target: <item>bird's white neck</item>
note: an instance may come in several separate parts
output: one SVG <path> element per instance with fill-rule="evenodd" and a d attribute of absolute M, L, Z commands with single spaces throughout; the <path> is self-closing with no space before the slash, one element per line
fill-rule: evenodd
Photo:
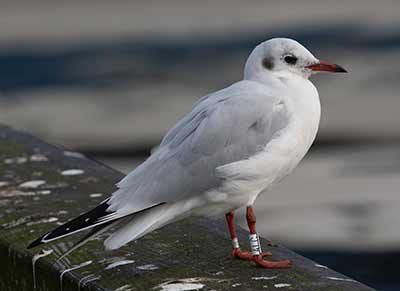
<path fill-rule="evenodd" d="M 292 76 L 288 78 L 281 77 L 280 79 L 285 85 L 288 94 L 288 98 L 293 106 L 293 117 L 296 121 L 298 128 L 304 136 L 310 147 L 315 138 L 317 133 L 320 121 L 321 109 L 319 95 L 317 90 L 311 81 L 303 77 L 297 75 L 296 77 Z"/>
<path fill-rule="evenodd" d="M 305 76 L 288 71 L 262 72 L 262 73 L 252 70 L 245 74 L 245 80 L 254 81 L 263 85 L 274 94 L 279 94 L 277 92 L 282 95 L 281 97 L 287 100 L 287 106 L 291 107 L 292 117 L 295 121 L 293 124 L 297 127 L 296 131 L 305 138 L 305 143 L 311 145 L 316 136 L 318 129 L 320 120 L 321 108 L 318 91 L 309 79 Z"/>
<path fill-rule="evenodd" d="M 280 94 L 284 94 L 289 106 L 291 107 L 292 117 L 297 121 L 294 123 L 298 128 L 298 129 L 305 138 L 307 143 L 311 144 L 315 138 L 319 126 L 321 110 L 319 95 L 317 90 L 310 80 L 301 75 L 285 71 L 287 72 L 275 72 L 271 74 L 266 74 L 258 75 L 258 80 L 252 80 L 263 84 L 268 87 L 276 89 Z"/>

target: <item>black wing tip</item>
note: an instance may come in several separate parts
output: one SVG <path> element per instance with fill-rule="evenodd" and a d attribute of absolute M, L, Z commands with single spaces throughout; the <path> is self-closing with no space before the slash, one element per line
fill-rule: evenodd
<path fill-rule="evenodd" d="M 44 242 L 42 240 L 44 236 L 41 237 L 30 243 L 27 247 L 27 249 L 31 249 L 38 246 L 42 244 L 44 244 Z"/>
<path fill-rule="evenodd" d="M 30 249 L 40 245 L 69 235 L 77 232 L 91 227 L 92 225 L 95 226 L 94 222 L 97 222 L 98 219 L 108 214 L 107 209 L 109 206 L 106 202 L 110 199 L 107 199 L 91 210 L 54 229 L 48 233 L 40 237 L 28 245 L 26 249 Z"/>

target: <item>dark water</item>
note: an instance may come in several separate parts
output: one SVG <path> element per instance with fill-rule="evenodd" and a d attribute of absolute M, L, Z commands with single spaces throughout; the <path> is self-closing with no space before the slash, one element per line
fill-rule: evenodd
<path fill-rule="evenodd" d="M 383 37 L 377 33 L 373 34 L 366 33 L 365 28 L 354 23 L 345 23 L 316 28 L 312 27 L 292 28 L 285 30 L 270 32 L 266 29 L 264 33 L 247 33 L 245 37 L 238 39 L 195 39 L 163 41 L 144 39 L 131 39 L 127 38 L 119 41 L 99 41 L 95 43 L 87 43 L 83 39 L 82 43 L 63 48 L 45 48 L 39 43 L 37 48 L 33 44 L 28 47 L 19 47 L 8 50 L 4 49 L 0 51 L 0 91 L 6 95 L 15 91 L 61 87 L 88 87 L 109 86 L 129 80 L 135 79 L 139 81 L 164 78 L 178 67 L 183 72 L 193 70 L 193 67 L 210 62 L 221 57 L 227 57 L 241 54 L 246 55 L 255 45 L 268 38 L 279 36 L 293 37 L 306 45 L 311 51 L 323 48 L 347 49 L 364 50 L 383 50 L 398 49 L 400 45 L 400 33 L 387 35 Z M 113 62 L 125 62 L 125 69 L 117 71 L 111 69 Z M 101 74 L 98 66 L 100 62 L 110 65 L 101 68 Z"/>
<path fill-rule="evenodd" d="M 302 255 L 329 267 L 369 286 L 378 290 L 387 291 L 396 291 L 400 290 L 400 273 L 398 265 L 400 261 L 400 251 L 392 252 L 362 252 L 358 253 L 352 252 L 327 251 L 295 250 Z"/>

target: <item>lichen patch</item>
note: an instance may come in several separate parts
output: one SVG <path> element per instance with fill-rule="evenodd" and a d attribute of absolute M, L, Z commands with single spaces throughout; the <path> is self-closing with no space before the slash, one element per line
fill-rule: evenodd
<path fill-rule="evenodd" d="M 321 268 L 328 269 L 328 267 L 320 264 L 315 264 L 315 267 Z"/>
<path fill-rule="evenodd" d="M 38 188 L 40 186 L 45 184 L 47 182 L 43 180 L 31 180 L 33 181 L 28 181 L 23 183 L 18 186 L 21 188 L 29 189 Z"/>
<path fill-rule="evenodd" d="M 146 265 L 138 266 L 137 269 L 142 270 L 149 271 L 153 270 L 157 270 L 159 268 L 155 265 L 153 264 L 148 264 Z"/>
<path fill-rule="evenodd" d="M 28 161 L 27 157 L 23 156 L 20 157 L 10 158 L 8 158 L 3 160 L 4 163 L 7 164 L 22 164 L 27 162 Z"/>
<path fill-rule="evenodd" d="M 83 154 L 76 152 L 69 151 L 65 151 L 63 152 L 64 156 L 75 158 L 84 158 L 85 156 Z"/>
<path fill-rule="evenodd" d="M 157 286 L 153 288 L 153 289 L 161 291 L 183 291 L 196 290 L 200 290 L 204 288 L 205 286 L 204 284 L 200 283 L 200 278 L 186 278 L 184 279 L 183 279 L 168 281 Z"/>
<path fill-rule="evenodd" d="M 32 162 L 44 162 L 48 161 L 48 159 L 45 155 L 41 154 L 33 154 L 35 155 L 31 155 L 29 159 Z"/>
<path fill-rule="evenodd" d="M 325 277 L 328 279 L 338 281 L 354 282 L 356 282 L 355 280 L 347 278 L 330 277 Z"/>
<path fill-rule="evenodd" d="M 0 188 L 3 187 L 4 187 L 9 185 L 9 182 L 4 181 L 0 181 Z"/>
<path fill-rule="evenodd" d="M 108 270 L 112 269 L 116 267 L 124 265 L 131 264 L 135 262 L 134 260 L 120 260 L 122 261 L 117 261 L 106 266 L 105 269 Z"/>
<path fill-rule="evenodd" d="M 68 176 L 72 176 L 81 175 L 85 172 L 83 170 L 79 169 L 68 169 L 63 171 L 62 170 L 61 175 Z"/>

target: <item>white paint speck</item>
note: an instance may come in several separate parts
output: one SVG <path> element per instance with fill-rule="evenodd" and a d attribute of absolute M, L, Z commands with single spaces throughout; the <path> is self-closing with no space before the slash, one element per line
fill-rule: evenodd
<path fill-rule="evenodd" d="M 134 260 L 121 260 L 123 261 L 119 261 L 109 264 L 105 269 L 107 270 L 112 269 L 116 267 L 124 265 L 131 264 L 135 262 Z"/>
<path fill-rule="evenodd" d="M 124 285 L 114 290 L 115 291 L 126 291 L 132 286 L 128 284 L 127 284 L 125 285 Z"/>
<path fill-rule="evenodd" d="M 46 183 L 46 181 L 42 180 L 31 180 L 33 181 L 28 181 L 23 183 L 18 186 L 21 188 L 36 188 Z"/>
<path fill-rule="evenodd" d="M 235 283 L 230 286 L 234 288 L 237 287 L 238 287 L 242 285 L 241 283 Z"/>
<path fill-rule="evenodd" d="M 102 197 L 103 195 L 103 193 L 92 193 L 94 194 L 90 194 L 89 197 L 92 198 Z"/>
<path fill-rule="evenodd" d="M 284 283 L 277 283 L 279 284 L 274 284 L 274 287 L 277 288 L 281 288 L 290 287 L 291 285 L 292 284 Z"/>
<path fill-rule="evenodd" d="M 9 197 L 26 196 L 35 196 L 36 194 L 35 192 L 29 191 L 28 192 L 17 190 L 11 190 L 9 191 L 0 191 L 0 197 Z"/>
<path fill-rule="evenodd" d="M 33 162 L 44 162 L 48 161 L 48 159 L 45 155 L 41 154 L 35 154 L 30 156 L 30 161 Z"/>
<path fill-rule="evenodd" d="M 36 262 L 41 258 L 49 255 L 54 251 L 51 249 L 47 249 L 49 250 L 44 249 L 40 252 L 42 253 L 35 254 L 32 259 L 32 265 L 33 271 L 32 269 L 33 275 L 33 286 L 35 290 L 36 288 L 36 273 L 35 268 Z"/>
<path fill-rule="evenodd" d="M 319 264 L 315 264 L 315 267 L 321 268 L 328 269 L 328 267 L 324 265 Z"/>
<path fill-rule="evenodd" d="M 146 265 L 138 266 L 137 269 L 142 270 L 150 271 L 152 270 L 156 270 L 159 268 L 156 265 L 152 264 L 148 264 Z"/>
<path fill-rule="evenodd" d="M 46 222 L 53 222 L 58 221 L 58 218 L 56 217 L 51 217 L 47 219 Z"/>
<path fill-rule="evenodd" d="M 36 191 L 36 194 L 43 195 L 47 195 L 51 194 L 51 190 L 39 190 L 41 191 Z"/>
<path fill-rule="evenodd" d="M 61 273 L 59 277 L 60 285 L 60 290 L 62 291 L 63 286 L 62 282 L 64 274 L 65 274 L 71 271 L 87 266 L 93 263 L 92 262 L 91 260 L 88 261 L 86 261 L 80 264 L 64 270 Z"/>
<path fill-rule="evenodd" d="M 86 157 L 82 154 L 77 152 L 68 151 L 64 151 L 63 154 L 68 157 L 79 158 L 83 158 Z"/>
<path fill-rule="evenodd" d="M 25 157 L 18 157 L 14 158 L 8 158 L 2 161 L 6 164 L 21 164 L 26 163 L 28 159 Z"/>
<path fill-rule="evenodd" d="M 263 276 L 259 277 L 253 277 L 250 279 L 255 280 L 272 280 L 277 278 L 279 276 L 272 276 L 268 277 L 266 276 Z"/>
<path fill-rule="evenodd" d="M 170 281 L 163 283 L 153 288 L 158 290 L 165 291 L 183 291 L 196 290 L 200 290 L 204 288 L 205 286 L 204 284 L 200 283 L 198 278 L 186 278 L 188 279 L 183 279 Z"/>
<path fill-rule="evenodd" d="M 93 277 L 86 280 L 84 280 L 86 281 L 82 283 L 82 287 L 86 286 L 88 283 L 101 279 L 101 276 L 95 276 Z"/>
<path fill-rule="evenodd" d="M 84 173 L 84 171 L 80 169 L 67 169 L 69 170 L 65 170 L 61 172 L 61 175 L 67 176 L 71 176 L 80 175 Z"/>
<path fill-rule="evenodd" d="M 21 217 L 17 219 L 7 223 L 2 224 L 2 228 L 3 226 L 6 230 L 7 229 L 13 228 L 26 223 L 27 221 L 31 219 L 30 215 L 25 217 Z"/>
<path fill-rule="evenodd" d="M 352 279 L 346 278 L 330 277 L 325 277 L 328 279 L 338 281 L 354 282 L 358 282 Z"/>
<path fill-rule="evenodd" d="M 172 283 L 164 286 L 160 286 L 161 290 L 164 291 L 181 291 L 196 290 L 200 290 L 204 288 L 204 285 L 200 283 Z"/>
<path fill-rule="evenodd" d="M 1 181 L 0 182 L 0 187 L 4 187 L 9 185 L 9 182 Z"/>
<path fill-rule="evenodd" d="M 51 218 L 46 218 L 35 221 L 29 222 L 28 221 L 27 226 L 36 225 L 36 224 L 49 223 L 57 222 L 58 220 L 58 218 L 56 217 L 49 217 Z"/>
<path fill-rule="evenodd" d="M 90 274 L 86 276 L 81 278 L 78 282 L 78 291 L 82 290 L 81 289 L 82 282 L 84 285 L 84 281 L 91 280 L 89 279 L 96 278 L 96 276 L 92 274 Z"/>

